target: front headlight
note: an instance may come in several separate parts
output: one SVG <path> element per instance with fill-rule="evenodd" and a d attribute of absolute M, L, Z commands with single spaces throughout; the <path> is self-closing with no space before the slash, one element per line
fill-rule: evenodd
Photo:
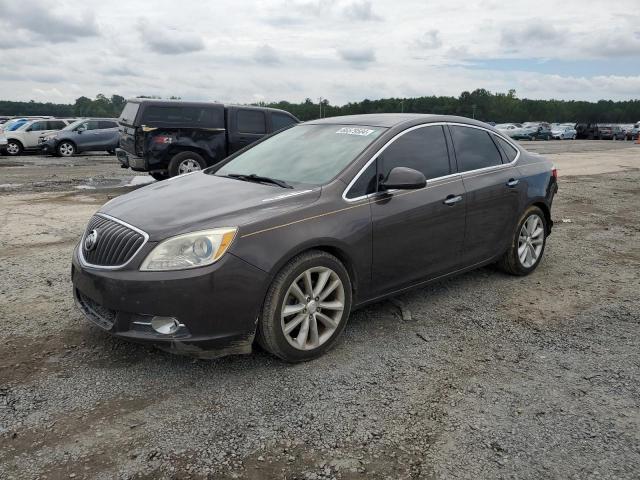
<path fill-rule="evenodd" d="M 167 239 L 158 244 L 148 255 L 141 265 L 140 270 L 145 271 L 163 271 L 189 269 L 209 265 L 221 258 L 233 241 L 238 228 L 220 228 L 189 233 Z"/>

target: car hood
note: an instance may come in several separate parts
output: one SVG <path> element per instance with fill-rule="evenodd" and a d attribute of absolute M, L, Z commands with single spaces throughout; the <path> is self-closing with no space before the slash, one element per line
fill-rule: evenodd
<path fill-rule="evenodd" d="M 235 226 L 241 227 L 259 219 L 276 216 L 312 203 L 318 199 L 321 191 L 321 187 L 286 189 L 272 185 L 249 182 L 196 172 L 152 184 L 116 198 L 104 205 L 100 211 L 130 224 L 148 233 L 150 240 L 155 241 L 186 232 L 216 227 Z"/>

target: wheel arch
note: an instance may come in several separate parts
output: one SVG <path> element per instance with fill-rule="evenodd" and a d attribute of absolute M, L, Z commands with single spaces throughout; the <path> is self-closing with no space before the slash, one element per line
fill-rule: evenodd
<path fill-rule="evenodd" d="M 177 144 L 170 147 L 167 152 L 167 157 L 170 162 L 177 154 L 185 152 L 192 152 L 196 153 L 204 158 L 208 165 L 213 165 L 213 159 L 209 153 L 203 148 L 197 145 L 183 145 Z"/>
<path fill-rule="evenodd" d="M 546 225 L 546 232 L 547 236 L 550 232 L 552 223 L 551 212 L 549 207 L 545 202 L 541 201 L 535 201 L 528 206 L 533 206 L 537 207 L 541 209 L 545 217 Z"/>

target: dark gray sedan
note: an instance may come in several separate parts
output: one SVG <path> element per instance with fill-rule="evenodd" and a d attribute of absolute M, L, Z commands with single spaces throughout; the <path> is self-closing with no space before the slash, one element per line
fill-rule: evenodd
<path fill-rule="evenodd" d="M 353 309 L 412 288 L 494 262 L 513 275 L 527 275 L 539 265 L 552 224 L 550 210 L 557 187 L 556 171 L 548 160 L 529 153 L 488 125 L 467 118 L 430 115 L 386 114 L 329 118 L 297 125 L 260 141 L 211 168 L 154 184 L 109 201 L 94 215 L 73 255 L 72 276 L 76 303 L 89 319 L 114 335 L 134 341 L 151 342 L 173 352 L 207 357 L 250 352 L 255 339 L 279 358 L 294 362 L 316 358 L 336 343 Z"/>

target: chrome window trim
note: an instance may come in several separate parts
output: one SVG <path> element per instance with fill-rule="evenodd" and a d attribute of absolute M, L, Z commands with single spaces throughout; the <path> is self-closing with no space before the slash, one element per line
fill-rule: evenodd
<path fill-rule="evenodd" d="M 470 173 L 480 174 L 513 166 L 517 163 L 521 155 L 521 150 L 512 140 L 501 134 L 483 127 L 479 126 L 455 122 L 433 122 L 435 123 L 422 124 L 411 127 L 397 134 L 381 147 L 363 167 L 358 172 L 344 190 L 342 196 L 343 200 L 350 203 L 370 198 L 378 194 L 378 192 L 353 198 L 347 198 L 347 194 L 355 183 L 363 173 L 379 156 L 390 144 L 405 134 L 417 129 L 435 126 L 459 126 L 478 129 L 497 136 L 504 140 L 516 150 L 517 154 L 513 161 L 509 163 L 501 163 L 501 164 L 463 172 L 456 172 L 443 176 L 427 180 L 430 183 L 455 176 L 466 177 L 471 177 Z"/>
<path fill-rule="evenodd" d="M 142 230 L 121 220 L 110 215 L 98 212 L 94 215 L 102 217 L 120 224 L 142 235 L 144 239 L 143 243 L 140 246 L 132 255 L 128 261 L 120 265 L 112 266 L 95 265 L 87 262 L 84 257 L 82 252 L 86 233 L 86 226 L 78 247 L 78 257 L 82 266 L 103 270 L 116 270 L 121 269 L 131 263 L 144 246 L 145 246 L 149 239 L 149 235 Z"/>

